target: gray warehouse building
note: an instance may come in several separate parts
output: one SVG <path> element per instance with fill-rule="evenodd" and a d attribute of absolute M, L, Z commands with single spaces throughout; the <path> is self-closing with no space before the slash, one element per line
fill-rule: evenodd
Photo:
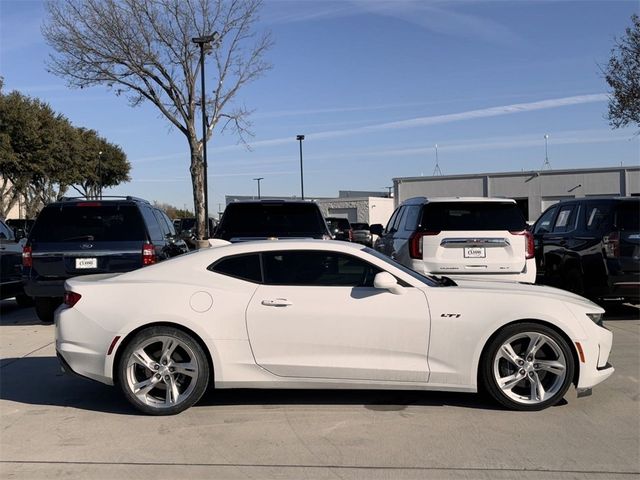
<path fill-rule="evenodd" d="M 581 197 L 625 196 L 640 196 L 640 166 L 622 167 L 516 172 L 437 176 L 406 177 L 393 179 L 396 205 L 409 198 L 421 196 L 428 197 L 450 197 L 455 196 L 488 197 L 503 197 L 515 199 L 529 221 L 534 221 L 549 206 L 562 200 Z"/>

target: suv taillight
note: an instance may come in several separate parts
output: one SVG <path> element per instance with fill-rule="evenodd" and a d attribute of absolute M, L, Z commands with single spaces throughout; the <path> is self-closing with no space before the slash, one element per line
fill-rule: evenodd
<path fill-rule="evenodd" d="M 157 263 L 157 257 L 156 257 L 154 245 L 150 243 L 144 243 L 142 250 L 142 262 L 143 266 L 151 265 Z"/>
<path fill-rule="evenodd" d="M 423 236 L 434 236 L 439 234 L 439 231 L 428 231 L 426 232 L 414 232 L 411 236 L 409 240 L 409 254 L 412 259 L 423 259 Z"/>
<path fill-rule="evenodd" d="M 353 229 L 350 228 L 348 231 L 348 235 L 349 241 L 353 242 Z"/>
<path fill-rule="evenodd" d="M 77 293 L 68 291 L 64 293 L 64 302 L 67 306 L 72 307 L 81 299 L 81 295 Z"/>
<path fill-rule="evenodd" d="M 523 235 L 525 238 L 525 259 L 531 259 L 535 257 L 535 249 L 534 238 L 532 234 L 529 230 L 524 230 L 522 231 L 511 231 L 510 233 L 514 235 Z"/>
<path fill-rule="evenodd" d="M 615 231 L 603 237 L 604 249 L 605 255 L 610 258 L 616 258 L 620 256 L 620 236 L 619 232 Z"/>
<path fill-rule="evenodd" d="M 31 268 L 32 266 L 32 247 L 30 246 L 25 246 L 24 248 L 23 246 L 22 259 L 22 263 L 23 267 L 26 267 Z"/>

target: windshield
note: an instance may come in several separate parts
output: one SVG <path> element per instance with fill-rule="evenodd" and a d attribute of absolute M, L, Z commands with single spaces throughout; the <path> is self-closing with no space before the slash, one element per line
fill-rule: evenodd
<path fill-rule="evenodd" d="M 415 279 L 429 286 L 436 286 L 440 284 L 437 278 L 433 276 L 426 276 L 419 273 L 403 265 L 383 254 L 375 250 L 368 247 L 364 247 L 363 251 L 377 258 L 409 275 Z"/>

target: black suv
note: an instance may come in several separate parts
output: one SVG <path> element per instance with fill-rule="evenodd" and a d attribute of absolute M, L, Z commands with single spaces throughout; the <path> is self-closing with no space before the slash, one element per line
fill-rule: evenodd
<path fill-rule="evenodd" d="M 245 201 L 230 203 L 226 208 L 213 237 L 233 242 L 242 241 L 287 238 L 303 238 L 330 239 L 331 236 L 317 204 L 309 201 L 269 200 L 262 200 L 258 201 Z"/>
<path fill-rule="evenodd" d="M 639 302 L 640 295 L 640 198 L 619 197 L 569 200 L 553 205 L 544 212 L 532 227 L 538 276 L 538 282 L 559 287 L 598 300 Z"/>
<path fill-rule="evenodd" d="M 352 226 L 346 218 L 331 217 L 327 217 L 326 219 L 330 232 L 333 236 L 335 240 L 353 241 L 353 233 Z"/>
<path fill-rule="evenodd" d="M 42 322 L 52 323 L 54 311 L 62 301 L 65 280 L 71 277 L 88 274 L 126 272 L 181 254 L 188 250 L 186 244 L 176 236 L 173 224 L 163 211 L 150 205 L 147 201 L 131 197 L 97 199 L 67 199 L 47 205 L 40 213 L 30 233 L 23 251 L 23 268 L 22 277 L 27 295 L 35 298 L 36 313 Z"/>

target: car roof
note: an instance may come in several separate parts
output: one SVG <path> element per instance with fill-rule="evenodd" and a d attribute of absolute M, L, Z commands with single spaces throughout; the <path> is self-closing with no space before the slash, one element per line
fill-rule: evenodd
<path fill-rule="evenodd" d="M 276 204 L 316 204 L 313 200 L 291 199 L 256 199 L 254 200 L 240 200 L 229 203 L 227 207 L 234 205 L 259 204 L 271 205 Z"/>
<path fill-rule="evenodd" d="M 117 203 L 127 203 L 132 204 L 139 203 L 143 203 L 151 206 L 150 202 L 141 198 L 130 196 L 106 196 L 101 198 L 73 197 L 64 197 L 60 200 L 48 204 L 47 207 L 52 205 L 57 206 L 93 202 L 104 204 Z"/>
<path fill-rule="evenodd" d="M 420 205 L 428 203 L 455 202 L 467 202 L 490 203 L 517 203 L 514 199 L 509 198 L 489 197 L 431 197 L 433 198 L 425 197 L 413 197 L 402 202 L 402 205 Z"/>

